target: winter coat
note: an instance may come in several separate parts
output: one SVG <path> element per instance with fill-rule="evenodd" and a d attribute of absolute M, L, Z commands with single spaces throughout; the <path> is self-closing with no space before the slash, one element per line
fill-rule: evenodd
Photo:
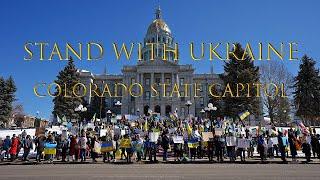
<path fill-rule="evenodd" d="M 11 154 L 15 154 L 14 155 L 18 153 L 18 150 L 20 143 L 19 139 L 15 137 L 16 138 L 12 138 L 12 141 L 9 153 Z"/>

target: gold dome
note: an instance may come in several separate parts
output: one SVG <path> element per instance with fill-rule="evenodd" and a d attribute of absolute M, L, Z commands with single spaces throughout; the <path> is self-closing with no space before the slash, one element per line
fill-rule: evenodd
<path fill-rule="evenodd" d="M 158 9 L 156 11 L 155 16 L 156 14 L 156 18 L 149 26 L 147 32 L 147 34 L 156 34 L 158 32 L 165 32 L 169 34 L 171 34 L 171 31 L 168 26 L 164 21 L 161 16 L 161 10 L 159 6 Z"/>
<path fill-rule="evenodd" d="M 163 31 L 168 33 L 171 34 L 171 31 L 166 23 L 161 19 L 155 19 L 149 26 L 147 32 L 147 34 L 155 34 L 155 33 Z"/>

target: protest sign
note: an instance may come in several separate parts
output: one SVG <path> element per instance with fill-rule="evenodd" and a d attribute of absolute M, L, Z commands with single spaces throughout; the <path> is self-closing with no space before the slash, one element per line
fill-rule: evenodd
<path fill-rule="evenodd" d="M 271 140 L 275 146 L 276 145 L 278 144 L 278 138 L 277 137 L 273 137 L 272 139 L 271 137 Z"/>
<path fill-rule="evenodd" d="M 223 128 L 215 128 L 215 135 L 218 136 L 222 136 L 224 131 Z"/>
<path fill-rule="evenodd" d="M 131 140 L 126 138 L 122 139 L 121 138 L 120 144 L 120 148 L 130 148 L 131 146 Z"/>
<path fill-rule="evenodd" d="M 232 136 L 228 136 L 227 138 L 226 136 L 226 140 L 227 146 L 236 146 L 236 137 Z"/>
<path fill-rule="evenodd" d="M 173 136 L 173 142 L 176 144 L 183 144 L 184 143 L 183 136 Z"/>
<path fill-rule="evenodd" d="M 188 147 L 191 148 L 197 148 L 199 146 L 199 142 L 188 142 Z"/>
<path fill-rule="evenodd" d="M 94 152 L 100 154 L 101 152 L 101 146 L 99 142 L 95 142 L 94 147 Z"/>
<path fill-rule="evenodd" d="M 121 130 L 121 134 L 122 136 L 126 134 L 126 131 L 125 130 Z"/>
<path fill-rule="evenodd" d="M 237 147 L 240 148 L 249 148 L 250 144 L 250 140 L 246 139 L 238 138 L 238 142 Z"/>
<path fill-rule="evenodd" d="M 202 138 L 204 142 L 210 141 L 210 138 L 212 141 L 213 137 L 213 133 L 211 132 L 203 132 L 202 134 Z"/>
<path fill-rule="evenodd" d="M 157 141 L 159 137 L 159 132 L 151 132 L 149 133 L 150 141 L 151 142 L 157 142 Z"/>

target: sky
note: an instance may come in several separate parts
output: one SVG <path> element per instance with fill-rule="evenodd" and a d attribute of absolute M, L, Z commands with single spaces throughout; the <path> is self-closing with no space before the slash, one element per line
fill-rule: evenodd
<path fill-rule="evenodd" d="M 316 0 L 303 1 L 295 0 L 266 0 L 262 1 L 252 0 L 235 1 L 231 0 L 174 0 L 116 0 L 95 0 L 89 1 L 85 0 L 55 1 L 32 0 L 28 1 L 10 0 L 2 0 L 0 4 L 0 76 L 6 77 L 13 76 L 17 86 L 16 104 L 22 104 L 26 113 L 33 116 L 39 110 L 39 116 L 48 119 L 51 114 L 53 105 L 52 98 L 37 98 L 33 92 L 33 86 L 39 82 L 51 83 L 55 80 L 58 73 L 67 63 L 59 60 L 47 61 L 40 61 L 38 57 L 30 61 L 24 61 L 26 54 L 24 47 L 25 42 L 45 42 L 49 43 L 48 53 L 56 41 L 62 48 L 67 41 L 74 45 L 80 42 L 84 44 L 90 41 L 99 42 L 103 44 L 105 48 L 104 60 L 94 62 L 82 61 L 75 61 L 76 66 L 81 69 L 85 69 L 97 74 L 103 73 L 105 66 L 109 74 L 120 74 L 123 65 L 133 65 L 137 63 L 134 58 L 129 61 L 122 59 L 116 62 L 112 47 L 113 42 L 119 43 L 142 42 L 148 27 L 154 18 L 155 9 L 160 4 L 163 18 L 170 28 L 174 37 L 175 41 L 179 43 L 180 53 L 180 64 L 192 64 L 198 73 L 209 73 L 212 65 L 215 73 L 223 73 L 223 62 L 217 61 L 210 62 L 207 57 L 205 60 L 196 62 L 192 61 L 189 54 L 188 43 L 193 42 L 198 43 L 202 42 L 211 43 L 239 42 L 243 44 L 249 42 L 255 51 L 258 42 L 278 44 L 292 42 L 298 42 L 298 50 L 297 57 L 301 58 L 305 54 L 315 59 L 319 68 L 320 53 L 318 44 L 320 28 L 319 20 L 320 16 L 320 1 Z M 286 61 L 286 66 L 293 75 L 297 74 L 300 61 L 290 62 Z"/>

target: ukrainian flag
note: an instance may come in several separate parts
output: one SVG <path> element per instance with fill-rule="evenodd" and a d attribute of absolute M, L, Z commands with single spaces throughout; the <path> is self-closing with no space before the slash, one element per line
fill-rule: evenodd
<path fill-rule="evenodd" d="M 55 155 L 56 153 L 56 148 L 57 144 L 55 143 L 45 143 L 44 153 L 47 155 Z"/>
<path fill-rule="evenodd" d="M 240 120 L 243 120 L 250 115 L 250 112 L 248 111 L 241 113 L 239 115 Z"/>
<path fill-rule="evenodd" d="M 106 141 L 108 142 L 103 142 L 101 145 L 101 150 L 99 150 L 103 153 L 104 152 L 109 152 L 115 150 L 113 149 L 113 145 L 112 141 Z"/>

